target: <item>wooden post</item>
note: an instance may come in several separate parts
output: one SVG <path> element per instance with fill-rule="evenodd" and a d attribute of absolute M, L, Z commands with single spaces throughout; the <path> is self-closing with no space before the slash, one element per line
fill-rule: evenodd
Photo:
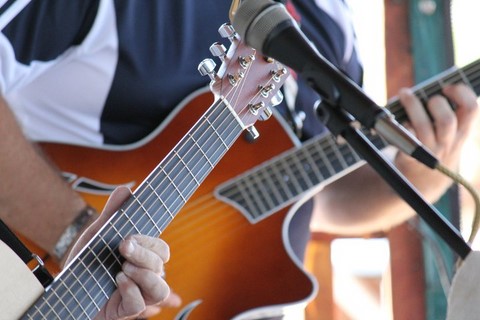
<path fill-rule="evenodd" d="M 416 231 L 412 230 L 406 223 L 388 232 L 391 254 L 391 280 L 392 310 L 395 320 L 425 320 L 425 293 L 422 243 Z M 401 87 L 411 87 L 414 83 L 414 78 L 411 40 L 409 27 L 408 12 L 408 0 L 385 0 L 385 34 L 386 56 L 387 91 L 388 98 L 396 95 Z"/>

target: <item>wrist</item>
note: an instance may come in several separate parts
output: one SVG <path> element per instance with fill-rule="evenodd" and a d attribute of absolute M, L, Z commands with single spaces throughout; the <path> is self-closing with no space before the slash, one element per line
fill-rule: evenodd
<path fill-rule="evenodd" d="M 88 205 L 80 211 L 72 222 L 64 231 L 56 243 L 53 250 L 53 255 L 55 259 L 59 262 L 63 262 L 71 248 L 79 237 L 83 232 L 89 226 L 95 221 L 98 216 L 98 214 L 95 209 Z"/>

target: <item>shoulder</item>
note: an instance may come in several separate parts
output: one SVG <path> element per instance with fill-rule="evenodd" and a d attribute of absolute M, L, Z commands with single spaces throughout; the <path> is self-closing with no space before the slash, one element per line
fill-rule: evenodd
<path fill-rule="evenodd" d="M 33 0 L 1 31 L 11 44 L 14 50 L 16 58 L 20 63 L 29 64 L 32 60 L 46 61 L 54 59 L 70 47 L 81 43 L 87 35 L 90 30 L 96 17 L 99 6 L 101 0 L 84 0 L 80 1 L 50 0 Z"/>

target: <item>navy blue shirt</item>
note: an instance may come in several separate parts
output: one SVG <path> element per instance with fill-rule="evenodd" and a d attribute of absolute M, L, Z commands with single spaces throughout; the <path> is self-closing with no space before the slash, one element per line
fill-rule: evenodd
<path fill-rule="evenodd" d="M 229 21 L 228 16 L 231 1 L 223 0 L 33 0 L 3 31 L 0 38 L 0 88 L 30 139 L 92 145 L 132 143 L 141 139 L 157 128 L 162 121 L 188 94 L 207 85 L 209 79 L 201 76 L 197 70 L 198 62 L 211 55 L 208 47 L 221 39 L 217 31 L 220 25 Z M 302 29 L 323 55 L 355 81 L 361 84 L 362 70 L 354 45 L 355 35 L 349 22 L 345 4 L 342 0 L 292 0 L 286 5 L 300 24 Z M 301 130 L 301 139 L 306 139 L 325 130 L 313 113 L 313 105 L 319 96 L 299 78 L 295 105 L 289 108 L 285 102 L 276 108 L 288 119 L 297 112 L 304 112 L 306 117 Z M 292 246 L 301 257 L 306 244 L 312 203 L 308 202 L 295 217 L 292 226 Z"/>

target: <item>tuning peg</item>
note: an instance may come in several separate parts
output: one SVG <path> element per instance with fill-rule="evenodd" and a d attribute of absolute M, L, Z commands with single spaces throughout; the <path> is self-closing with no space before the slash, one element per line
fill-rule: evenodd
<path fill-rule="evenodd" d="M 219 33 L 221 37 L 226 38 L 233 39 L 237 34 L 232 25 L 228 23 L 223 23 L 218 30 Z"/>
<path fill-rule="evenodd" d="M 259 133 L 257 129 L 253 126 L 250 126 L 246 128 L 246 131 L 248 135 L 248 140 L 251 141 L 252 141 L 258 138 L 259 137 Z"/>
<path fill-rule="evenodd" d="M 208 58 L 200 62 L 199 66 L 198 64 L 198 69 L 199 73 L 203 76 L 208 75 L 212 81 L 213 80 L 214 80 L 216 75 L 215 70 L 214 70 L 216 66 L 215 62 L 212 59 Z"/>
<path fill-rule="evenodd" d="M 278 70 L 274 70 L 270 73 L 272 73 L 272 77 L 275 82 L 279 82 L 280 81 L 282 76 L 286 75 L 288 72 L 286 68 L 279 68 Z"/>
<path fill-rule="evenodd" d="M 240 81 L 245 77 L 245 73 L 241 71 L 240 71 L 235 74 L 229 74 L 228 77 L 229 82 L 233 87 L 237 86 Z"/>
<path fill-rule="evenodd" d="M 259 116 L 259 120 L 263 121 L 267 120 L 271 117 L 273 113 L 270 107 L 267 106 L 263 108 Z"/>
<path fill-rule="evenodd" d="M 260 93 L 263 97 L 267 98 L 270 94 L 275 88 L 275 85 L 272 83 L 269 84 L 265 86 L 260 86 Z"/>
<path fill-rule="evenodd" d="M 270 101 L 272 106 L 275 106 L 281 103 L 282 102 L 284 97 L 282 92 L 281 91 L 277 91 L 276 93 Z"/>
<path fill-rule="evenodd" d="M 257 115 L 259 110 L 265 107 L 265 103 L 263 101 L 255 104 L 248 104 L 249 110 L 253 115 Z"/>
<path fill-rule="evenodd" d="M 244 69 L 247 69 L 249 65 L 251 65 L 254 60 L 255 60 L 255 55 L 253 54 L 249 54 L 251 55 L 244 56 L 240 56 L 239 58 L 239 62 L 240 66 Z"/>
<path fill-rule="evenodd" d="M 218 57 L 223 60 L 224 55 L 225 57 L 226 51 L 227 51 L 225 46 L 221 43 L 217 42 L 213 44 L 209 47 L 211 54 L 216 57 Z"/>

